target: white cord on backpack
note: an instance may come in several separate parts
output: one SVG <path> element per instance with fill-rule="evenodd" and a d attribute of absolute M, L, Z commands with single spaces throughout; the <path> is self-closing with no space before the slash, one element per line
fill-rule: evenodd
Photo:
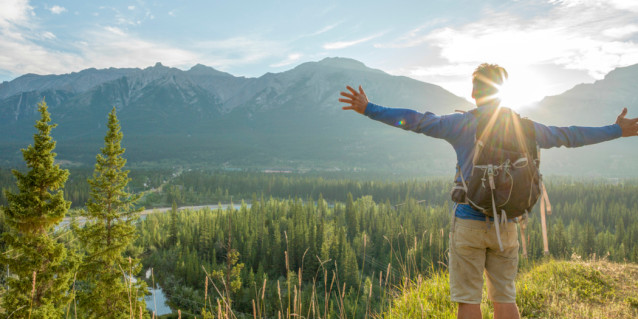
<path fill-rule="evenodd" d="M 504 250 L 502 244 L 501 238 L 500 237 L 499 218 L 498 212 L 497 212 L 494 198 L 493 189 L 491 191 L 492 201 L 492 205 L 494 217 L 494 223 L 498 242 L 500 250 L 502 253 Z"/>

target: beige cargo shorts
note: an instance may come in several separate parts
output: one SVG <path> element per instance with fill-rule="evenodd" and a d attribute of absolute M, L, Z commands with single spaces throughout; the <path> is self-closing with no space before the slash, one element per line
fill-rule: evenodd
<path fill-rule="evenodd" d="M 455 218 L 450 236 L 449 268 L 451 300 L 458 303 L 481 304 L 483 285 L 483 273 L 487 279 L 488 296 L 493 302 L 504 303 L 515 303 L 516 299 L 515 284 L 518 262 L 518 251 L 519 247 L 516 224 L 512 222 L 500 225 L 501 237 L 504 252 L 500 251 L 493 222 L 480 221 Z"/>

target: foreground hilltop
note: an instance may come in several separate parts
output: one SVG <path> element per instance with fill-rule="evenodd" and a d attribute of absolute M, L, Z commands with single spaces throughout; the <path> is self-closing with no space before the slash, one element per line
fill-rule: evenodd
<path fill-rule="evenodd" d="M 638 318 L 638 265 L 614 263 L 606 261 L 585 262 L 581 261 L 549 261 L 521 271 L 516 282 L 517 290 L 517 302 L 523 318 Z M 425 280 L 420 280 L 399 292 L 390 309 L 384 314 L 384 318 L 456 318 L 456 305 L 449 301 L 448 273 L 444 272 Z M 484 301 L 482 306 L 485 318 L 493 310 L 484 293 Z"/>

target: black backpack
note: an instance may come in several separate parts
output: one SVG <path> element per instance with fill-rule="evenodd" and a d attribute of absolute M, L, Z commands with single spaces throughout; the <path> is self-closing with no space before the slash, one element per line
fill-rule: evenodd
<path fill-rule="evenodd" d="M 461 176 L 461 183 L 456 185 L 452 192 L 452 198 L 455 202 L 468 204 L 487 215 L 498 219 L 518 217 L 530 211 L 541 195 L 541 176 L 539 172 L 540 160 L 535 135 L 535 129 L 532 121 L 521 117 L 510 109 L 501 107 L 491 110 L 483 110 L 475 109 L 470 111 L 475 117 L 477 121 L 477 126 L 471 176 L 466 182 L 458 168 L 457 174 Z"/>

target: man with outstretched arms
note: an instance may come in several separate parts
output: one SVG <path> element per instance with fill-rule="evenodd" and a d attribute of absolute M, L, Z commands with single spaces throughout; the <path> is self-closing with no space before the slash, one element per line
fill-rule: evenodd
<path fill-rule="evenodd" d="M 515 278 L 517 271 L 519 246 L 515 219 L 511 219 L 500 228 L 498 241 L 496 232 L 490 229 L 490 222 L 486 222 L 486 215 L 467 204 L 458 204 L 455 209 L 450 238 L 449 268 L 451 300 L 458 303 L 458 318 L 482 318 L 480 307 L 484 272 L 487 280 L 488 294 L 494 305 L 494 319 L 521 318 L 515 302 Z M 477 128 L 477 116 L 488 115 L 499 108 L 500 100 L 497 96 L 498 89 L 508 77 L 505 69 L 497 65 L 484 63 L 477 67 L 472 76 L 473 85 L 472 96 L 478 108 L 472 112 L 460 113 L 439 116 L 430 112 L 422 113 L 410 109 L 388 108 L 369 102 L 362 87 L 357 90 L 349 86 L 346 91 L 342 92 L 339 101 L 347 104 L 342 110 L 352 110 L 386 124 L 429 136 L 443 139 L 450 143 L 456 152 L 458 165 L 460 172 L 457 183 L 463 178 L 466 182 L 471 175 Z M 628 109 L 624 108 L 614 124 L 600 127 L 581 127 L 577 126 L 563 127 L 548 126 L 532 121 L 536 143 L 540 148 L 565 147 L 576 147 L 608 141 L 621 137 L 638 136 L 638 118 L 625 118 Z"/>

